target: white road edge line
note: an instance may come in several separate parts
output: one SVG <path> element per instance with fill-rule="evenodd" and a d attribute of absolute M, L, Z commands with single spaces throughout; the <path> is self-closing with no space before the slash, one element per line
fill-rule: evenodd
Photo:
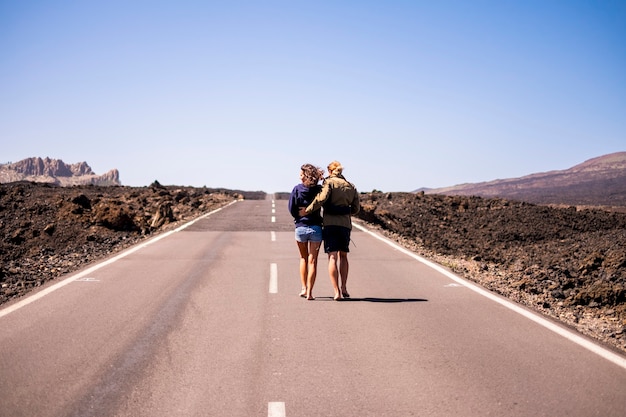
<path fill-rule="evenodd" d="M 270 266 L 270 272 L 269 289 L 269 293 L 274 293 L 274 294 L 278 292 L 278 286 L 277 275 L 278 277 L 277 268 L 278 270 L 277 265 L 276 263 L 271 263 Z"/>
<path fill-rule="evenodd" d="M 549 320 L 516 304 L 516 303 L 500 297 L 456 275 L 437 264 L 426 259 L 400 246 L 394 242 L 374 232 L 355 222 L 353 225 L 360 230 L 378 239 L 446 276 L 460 284 L 486 297 L 552 331 L 586 349 L 623 368 L 626 369 L 626 358 L 615 353 L 587 339 L 572 331 L 560 326 Z"/>
<path fill-rule="evenodd" d="M 285 407 L 285 403 L 283 402 L 269 402 L 268 405 L 268 417 L 284 417 L 286 416 Z"/>
<path fill-rule="evenodd" d="M 181 231 L 198 221 L 211 215 L 235 203 L 240 200 L 236 200 L 226 205 L 214 210 L 184 224 L 177 228 L 154 237 L 145 242 L 132 247 L 109 259 L 95 265 L 75 275 L 71 276 L 32 295 L 6 308 L 0 310 L 0 318 L 5 316 L 40 299 L 49 294 L 75 281 L 83 278 L 89 275 L 95 271 L 103 267 L 111 264 L 149 245 L 167 237 L 174 233 Z"/>

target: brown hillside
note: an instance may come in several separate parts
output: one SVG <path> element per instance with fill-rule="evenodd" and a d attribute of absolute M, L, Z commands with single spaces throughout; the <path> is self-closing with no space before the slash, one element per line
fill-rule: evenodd
<path fill-rule="evenodd" d="M 582 206 L 626 207 L 626 152 L 619 152 L 588 160 L 567 170 L 553 171 L 534 174 L 518 178 L 498 180 L 471 184 L 463 184 L 449 187 L 426 190 L 426 194 L 465 195 L 470 195 L 486 197 L 497 197 L 523 201 L 539 204 L 548 204 Z"/>

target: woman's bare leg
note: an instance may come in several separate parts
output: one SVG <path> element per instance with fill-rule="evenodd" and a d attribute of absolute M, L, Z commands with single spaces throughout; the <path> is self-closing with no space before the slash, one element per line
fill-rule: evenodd
<path fill-rule="evenodd" d="M 309 246 L 308 242 L 296 242 L 299 250 L 300 256 L 299 270 L 300 274 L 301 284 L 301 291 L 299 295 L 302 297 L 305 297 L 307 292 L 307 281 L 309 272 L 308 270 Z"/>
<path fill-rule="evenodd" d="M 312 300 L 314 299 L 312 292 L 315 283 L 317 272 L 317 267 L 318 255 L 321 244 L 321 242 L 310 242 L 309 248 L 308 263 L 307 289 L 307 299 Z"/>

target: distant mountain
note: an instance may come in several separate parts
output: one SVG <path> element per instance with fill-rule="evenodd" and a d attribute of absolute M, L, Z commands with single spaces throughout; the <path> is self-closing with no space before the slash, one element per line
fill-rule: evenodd
<path fill-rule="evenodd" d="M 73 164 L 67 164 L 58 159 L 34 157 L 22 160 L 18 162 L 5 164 L 0 164 L 0 183 L 6 183 L 20 181 L 26 181 L 48 183 L 62 186 L 83 185 L 87 184 L 102 185 L 121 185 L 119 178 L 119 173 L 117 169 L 113 169 L 102 175 L 96 175 L 85 161 Z"/>
<path fill-rule="evenodd" d="M 499 197 L 514 200 L 519 200 L 539 204 L 551 204 L 585 206 L 626 206 L 626 152 L 619 152 L 591 159 L 566 170 L 559 170 L 533 174 L 518 178 L 502 179 L 486 182 L 462 184 L 450 187 L 431 189 L 421 189 L 425 194 L 470 195 L 485 197 Z"/>

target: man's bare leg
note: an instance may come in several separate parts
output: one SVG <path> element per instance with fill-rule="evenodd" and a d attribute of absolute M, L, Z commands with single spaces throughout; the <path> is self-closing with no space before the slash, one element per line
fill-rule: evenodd
<path fill-rule="evenodd" d="M 341 280 L 341 293 L 343 298 L 349 298 L 350 296 L 346 288 L 347 281 L 348 277 L 349 269 L 348 252 L 339 252 L 339 268 Z"/>

